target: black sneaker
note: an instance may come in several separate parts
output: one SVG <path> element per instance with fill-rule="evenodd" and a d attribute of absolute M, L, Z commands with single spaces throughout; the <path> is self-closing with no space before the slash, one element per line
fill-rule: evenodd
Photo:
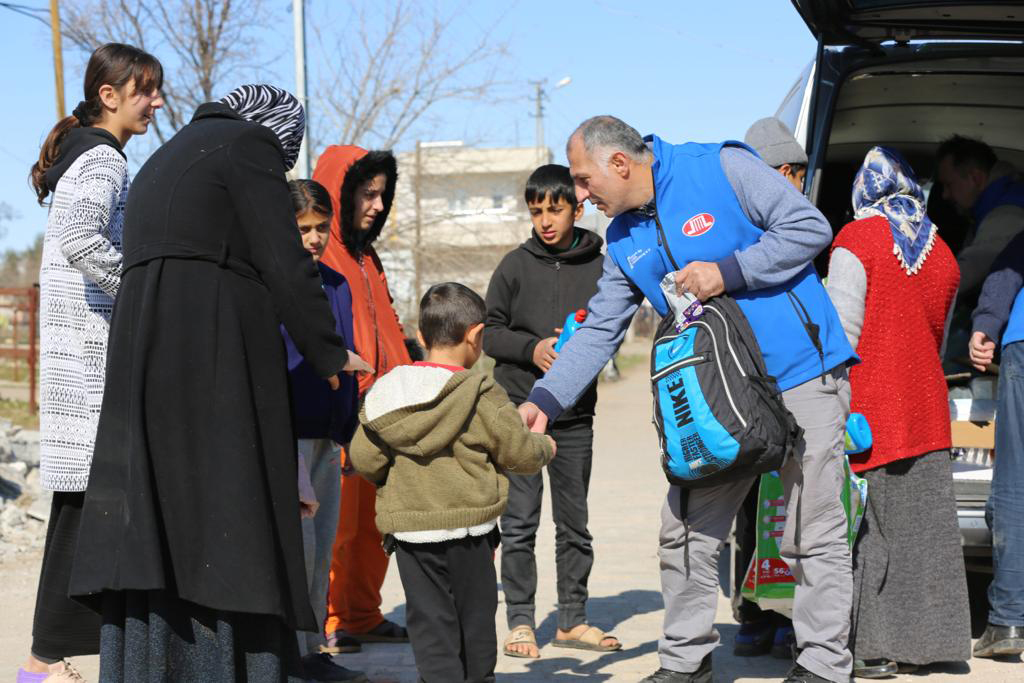
<path fill-rule="evenodd" d="M 749 657 L 767 654 L 772 650 L 776 629 L 773 621 L 769 618 L 763 618 L 756 621 L 749 621 L 741 623 L 734 641 L 733 655 L 743 657 Z"/>
<path fill-rule="evenodd" d="M 891 660 L 879 658 L 880 659 L 855 660 L 853 667 L 853 676 L 856 678 L 875 679 L 888 678 L 896 675 L 899 671 L 899 665 Z"/>
<path fill-rule="evenodd" d="M 351 670 L 334 663 L 330 655 L 325 653 L 303 655 L 302 661 L 304 677 L 316 681 L 339 681 L 349 683 L 370 683 L 368 679 L 363 672 Z"/>
<path fill-rule="evenodd" d="M 1024 627 L 1014 626 L 1004 626 L 988 624 L 985 631 L 975 644 L 973 650 L 973 656 L 988 658 L 1002 656 L 1012 656 L 1024 653 Z"/>
<path fill-rule="evenodd" d="M 799 664 L 795 664 L 792 668 L 783 683 L 833 683 L 828 679 L 821 677 L 806 669 Z"/>
<path fill-rule="evenodd" d="M 713 683 L 711 660 L 711 654 L 707 654 L 701 663 L 697 671 L 691 672 L 680 672 L 664 668 L 660 668 L 655 672 L 649 676 L 641 680 L 640 683 Z"/>
<path fill-rule="evenodd" d="M 791 661 L 795 661 L 795 645 L 796 645 L 794 628 L 789 620 L 785 620 L 785 623 L 777 625 L 771 652 L 772 657 L 778 659 Z"/>

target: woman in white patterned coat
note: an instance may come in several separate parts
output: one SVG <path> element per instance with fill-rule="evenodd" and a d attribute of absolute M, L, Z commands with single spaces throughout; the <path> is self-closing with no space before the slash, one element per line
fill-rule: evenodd
<path fill-rule="evenodd" d="M 129 179 L 123 146 L 134 135 L 144 134 L 161 105 L 162 66 L 154 57 L 135 47 L 113 43 L 98 48 L 91 56 L 85 73 L 84 100 L 51 131 L 30 174 L 40 205 L 51 198 L 40 273 L 40 471 L 42 487 L 54 492 L 36 603 L 31 655 L 16 677 L 19 683 L 81 680 L 65 658 L 99 652 L 100 616 L 68 598 L 68 583 L 91 462 L 104 385 L 109 320 L 121 280 L 121 232 Z"/>

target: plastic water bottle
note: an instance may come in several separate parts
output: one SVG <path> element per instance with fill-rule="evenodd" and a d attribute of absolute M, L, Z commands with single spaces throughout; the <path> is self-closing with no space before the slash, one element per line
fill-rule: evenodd
<path fill-rule="evenodd" d="M 554 347 L 555 352 L 560 352 L 563 346 L 581 325 L 585 320 L 588 312 L 584 309 L 580 309 L 568 315 L 563 325 L 562 331 Z"/>
<path fill-rule="evenodd" d="M 668 305 L 674 316 L 676 329 L 681 332 L 685 326 L 701 318 L 703 314 L 703 305 L 692 293 L 684 290 L 680 295 L 676 291 L 675 274 L 671 271 L 661 280 L 660 287 L 666 299 Z"/>
<path fill-rule="evenodd" d="M 867 420 L 863 414 L 859 413 L 851 413 L 847 421 L 845 437 L 845 451 L 847 455 L 853 455 L 862 453 L 871 448 L 873 441 L 871 430 Z"/>

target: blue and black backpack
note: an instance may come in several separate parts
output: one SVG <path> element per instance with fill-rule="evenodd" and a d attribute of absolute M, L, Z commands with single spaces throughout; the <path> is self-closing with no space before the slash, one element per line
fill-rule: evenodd
<path fill-rule="evenodd" d="M 678 330 L 671 310 L 662 320 L 656 333 L 651 358 L 651 378 L 654 401 L 654 422 L 660 441 L 663 469 L 670 483 L 687 489 L 708 487 L 780 469 L 804 432 L 783 402 L 775 378 L 767 374 L 759 345 L 747 319 L 734 299 L 722 294 L 704 303 L 702 317 Z M 675 270 L 679 270 L 664 240 L 667 254 Z"/>
<path fill-rule="evenodd" d="M 784 404 L 773 377 L 767 375 L 759 347 L 747 320 L 735 300 L 725 295 L 706 301 L 702 318 L 677 331 L 671 311 L 661 322 L 653 346 L 651 362 L 651 379 L 654 398 L 654 421 L 660 441 L 663 468 L 670 483 L 687 488 L 708 487 L 780 469 L 803 432 Z"/>

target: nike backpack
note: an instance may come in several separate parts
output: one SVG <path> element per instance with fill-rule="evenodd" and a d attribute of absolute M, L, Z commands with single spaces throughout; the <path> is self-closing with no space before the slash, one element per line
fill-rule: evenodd
<path fill-rule="evenodd" d="M 774 378 L 767 374 L 757 341 L 743 312 L 733 298 L 723 295 L 705 302 L 703 316 L 679 330 L 671 310 L 663 319 L 656 334 L 651 356 L 651 379 L 654 402 L 654 422 L 660 441 L 662 466 L 670 483 L 686 488 L 704 488 L 780 469 L 803 433 L 784 404 Z"/>

